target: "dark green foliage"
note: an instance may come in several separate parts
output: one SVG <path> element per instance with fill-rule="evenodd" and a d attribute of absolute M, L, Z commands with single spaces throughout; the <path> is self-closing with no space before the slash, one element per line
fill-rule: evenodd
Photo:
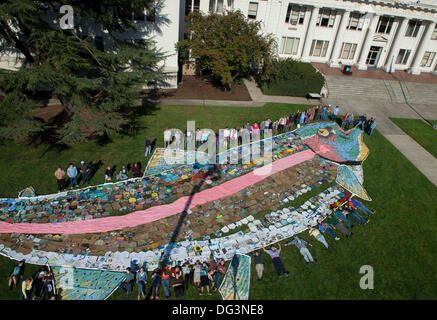
<path fill-rule="evenodd" d="M 188 51 L 191 50 L 191 58 L 196 60 L 199 68 L 203 74 L 208 74 L 227 88 L 231 88 L 234 83 L 240 79 L 246 77 L 252 72 L 257 72 L 258 68 L 270 59 L 274 51 L 275 41 L 270 35 L 265 36 L 261 34 L 261 25 L 259 21 L 248 21 L 240 11 L 235 11 L 224 14 L 210 13 L 207 15 L 197 12 L 191 13 L 187 18 L 186 30 L 190 32 L 191 36 L 187 39 L 181 41 L 177 44 L 177 48 L 183 55 L 188 56 Z"/>
<path fill-rule="evenodd" d="M 116 34 L 134 30 L 137 26 L 131 18 L 133 10 L 149 8 L 153 0 L 105 1 L 60 1 L 60 4 L 69 4 L 74 8 L 74 30 L 62 30 L 58 27 L 59 19 L 64 15 L 59 13 L 59 5 L 49 1 L 24 0 L 24 1 L 7 1 L 0 5 L 0 40 L 3 44 L 0 50 L 5 51 L 13 49 L 20 53 L 23 58 L 23 64 L 18 71 L 3 72 L 0 78 L 0 90 L 4 92 L 5 98 L 0 104 L 0 137 L 6 139 L 23 140 L 36 136 L 42 136 L 48 132 L 54 132 L 54 141 L 64 143 L 75 143 L 87 140 L 91 136 L 101 136 L 122 130 L 125 126 L 129 125 L 135 102 L 143 96 L 141 92 L 146 84 L 165 80 L 162 71 L 156 64 L 164 57 L 154 49 L 152 40 L 122 41 Z M 52 124 L 44 123 L 36 118 L 38 109 L 36 99 L 42 96 L 58 98 L 64 108 L 63 121 Z M 98 23 L 105 35 L 105 51 L 98 50 L 89 36 L 82 40 L 80 31 L 90 20 Z M 55 18 L 57 22 L 53 24 L 48 23 L 47 14 Z"/>
<path fill-rule="evenodd" d="M 264 94 L 271 95 L 306 96 L 310 92 L 319 93 L 324 83 L 323 75 L 317 71 L 310 63 L 306 63 L 294 60 L 290 58 L 284 59 L 277 58 L 271 60 L 269 64 L 266 65 L 262 74 L 257 79 L 260 86 Z"/>

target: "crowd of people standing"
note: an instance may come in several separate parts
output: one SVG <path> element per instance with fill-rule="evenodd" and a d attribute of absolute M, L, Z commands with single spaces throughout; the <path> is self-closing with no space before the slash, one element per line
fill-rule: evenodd
<path fill-rule="evenodd" d="M 207 261 L 203 261 L 202 263 L 198 261 L 193 265 L 186 263 L 181 266 L 176 266 L 173 268 L 164 263 L 153 271 L 151 278 L 151 283 L 148 294 L 146 293 L 147 275 L 146 263 L 139 267 L 136 263 L 131 263 L 131 266 L 126 269 L 126 279 L 120 284 L 119 288 L 122 293 L 129 295 L 133 292 L 133 289 L 136 283 L 138 287 L 138 291 L 137 300 L 143 299 L 160 300 L 160 288 L 163 287 L 165 299 L 169 299 L 172 295 L 172 287 L 176 298 L 185 299 L 185 291 L 191 287 L 198 291 L 199 295 L 210 295 L 218 289 L 223 275 L 226 273 L 226 266 L 224 260 L 216 260 L 211 258 Z"/>

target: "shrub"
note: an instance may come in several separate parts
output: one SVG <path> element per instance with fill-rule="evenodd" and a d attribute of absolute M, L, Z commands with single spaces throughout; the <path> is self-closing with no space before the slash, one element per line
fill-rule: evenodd
<path fill-rule="evenodd" d="M 286 59 L 273 59 L 265 68 L 262 75 L 257 80 L 264 94 L 271 95 L 305 96 L 310 92 L 320 92 L 324 84 L 324 77 L 309 63 L 305 63 L 288 58 Z"/>

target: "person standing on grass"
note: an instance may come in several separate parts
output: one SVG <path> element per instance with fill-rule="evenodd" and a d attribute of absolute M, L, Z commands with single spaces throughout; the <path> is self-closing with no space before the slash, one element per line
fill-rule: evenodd
<path fill-rule="evenodd" d="M 171 296 L 170 288 L 170 284 L 171 268 L 165 264 L 163 264 L 161 268 L 161 280 L 164 290 L 166 300 L 167 298 L 168 300 Z"/>
<path fill-rule="evenodd" d="M 262 281 L 262 277 L 264 269 L 263 259 L 262 255 L 259 251 L 255 251 L 255 253 L 251 256 L 253 256 L 255 265 L 255 269 L 257 273 L 258 281 Z"/>
<path fill-rule="evenodd" d="M 159 292 L 161 281 L 161 270 L 160 268 L 156 268 L 152 276 L 152 288 L 151 293 L 150 300 L 157 299 L 155 300 L 159 300 Z"/>
<path fill-rule="evenodd" d="M 42 290 L 43 294 L 42 296 L 42 300 L 50 300 L 54 295 L 54 279 L 53 275 L 49 272 L 45 274 L 42 281 L 43 282 L 43 286 Z"/>
<path fill-rule="evenodd" d="M 217 290 L 220 283 L 220 281 L 222 277 L 226 272 L 226 268 L 224 260 L 220 260 L 218 263 L 216 270 L 213 276 L 213 290 L 215 291 Z"/>
<path fill-rule="evenodd" d="M 331 119 L 332 121 L 336 121 L 337 116 L 339 112 L 339 107 L 337 106 L 336 105 L 333 109 L 332 117 Z"/>
<path fill-rule="evenodd" d="M 191 283 L 192 277 L 192 270 L 189 264 L 187 263 L 185 263 L 182 267 L 182 271 L 184 278 L 185 289 L 188 289 L 189 284 Z"/>
<path fill-rule="evenodd" d="M 104 182 L 108 182 L 112 180 L 112 176 L 113 174 L 112 170 L 110 166 L 108 166 L 105 172 L 104 178 Z"/>
<path fill-rule="evenodd" d="M 348 114 L 346 113 L 343 117 L 342 119 L 341 126 L 342 129 L 345 129 L 345 126 L 348 118 Z"/>
<path fill-rule="evenodd" d="M 144 299 L 145 297 L 145 286 L 147 282 L 147 271 L 146 273 L 143 267 L 141 267 L 137 272 L 137 276 L 138 294 L 138 300 L 140 300 L 140 295 L 142 295 Z"/>
<path fill-rule="evenodd" d="M 119 287 L 122 292 L 127 295 L 130 295 L 133 289 L 135 277 L 135 274 L 132 272 L 130 267 L 127 267 L 126 270 L 126 277 L 123 283 Z"/>
<path fill-rule="evenodd" d="M 82 177 L 82 181 L 84 184 L 88 184 L 89 182 L 89 174 L 90 170 L 89 165 L 82 160 L 79 169 L 80 172 Z"/>
<path fill-rule="evenodd" d="M 371 136 L 375 127 L 376 127 L 376 123 L 374 118 L 371 118 L 369 126 L 369 133 L 368 131 L 369 136 Z"/>
<path fill-rule="evenodd" d="M 22 289 L 20 295 L 20 300 L 31 300 L 32 287 L 32 283 L 33 283 L 32 279 L 29 278 L 22 281 Z"/>
<path fill-rule="evenodd" d="M 298 248 L 301 254 L 304 258 L 306 262 L 307 266 L 308 265 L 310 261 L 314 263 L 317 263 L 317 260 L 313 259 L 312 255 L 311 254 L 306 246 L 308 245 L 313 246 L 304 240 L 302 239 L 301 239 L 297 236 L 295 236 L 292 241 L 289 242 L 285 244 L 285 246 L 294 245 Z"/>
<path fill-rule="evenodd" d="M 213 295 L 210 293 L 209 282 L 209 270 L 208 266 L 206 262 L 203 262 L 203 263 L 200 269 L 200 280 L 201 290 L 200 295 L 203 295 L 204 291 L 204 287 L 206 287 L 208 296 L 209 295 Z"/>
<path fill-rule="evenodd" d="M 353 233 L 346 228 L 336 217 L 334 217 L 330 214 L 329 213 L 327 222 L 336 230 L 338 229 L 346 238 L 349 238 L 353 236 Z"/>
<path fill-rule="evenodd" d="M 309 235 L 313 237 L 318 241 L 322 243 L 328 250 L 330 247 L 326 240 L 319 230 L 308 225 L 309 233 Z"/>
<path fill-rule="evenodd" d="M 65 179 L 66 175 L 65 171 L 62 170 L 61 166 L 58 166 L 58 167 L 54 174 L 57 180 L 58 190 L 59 193 L 65 189 Z"/>
<path fill-rule="evenodd" d="M 321 232 L 325 233 L 325 232 L 329 234 L 332 238 L 336 240 L 340 240 L 340 238 L 336 236 L 336 235 L 331 227 L 327 224 L 319 220 L 318 223 L 318 228 Z"/>
<path fill-rule="evenodd" d="M 171 141 L 171 137 L 172 135 L 171 130 L 168 129 L 168 127 L 165 127 L 164 134 L 164 146 L 166 149 L 169 145 Z"/>
<path fill-rule="evenodd" d="M 305 112 L 301 112 L 300 114 L 299 123 L 299 127 L 304 123 L 305 117 Z"/>
<path fill-rule="evenodd" d="M 278 248 L 278 250 L 273 244 L 270 249 L 271 250 L 266 250 L 264 247 L 263 249 L 272 259 L 275 268 L 278 275 L 278 276 L 282 276 L 283 275 L 288 276 L 289 274 L 285 269 L 279 255 L 280 255 L 281 249 L 281 247 L 279 243 Z"/>
<path fill-rule="evenodd" d="M 181 270 L 180 266 L 176 266 L 173 272 L 172 273 L 172 285 L 175 293 L 175 297 L 177 298 L 181 297 L 182 300 L 184 300 L 184 278 L 183 273 Z"/>
<path fill-rule="evenodd" d="M 149 156 L 151 153 L 151 141 L 149 137 L 147 137 L 145 141 L 145 157 Z"/>
<path fill-rule="evenodd" d="M 361 115 L 359 118 L 359 120 L 355 126 L 356 127 L 360 126 L 361 130 L 364 131 L 364 127 L 367 120 L 366 116 L 365 115 Z"/>
<path fill-rule="evenodd" d="M 15 289 L 17 285 L 22 278 L 24 273 L 24 260 L 21 260 L 12 270 L 9 276 L 8 281 L 8 286 L 10 291 Z"/>
<path fill-rule="evenodd" d="M 135 162 L 132 167 L 133 177 L 134 178 L 142 177 L 141 167 L 140 166 L 138 162 Z"/>
<path fill-rule="evenodd" d="M 201 275 L 201 266 L 199 261 L 197 261 L 193 269 L 193 287 L 197 287 L 198 288 L 200 287 Z"/>
<path fill-rule="evenodd" d="M 70 163 L 69 166 L 69 167 L 67 170 L 67 175 L 69 176 L 71 185 L 71 189 L 73 189 L 73 183 L 77 188 L 78 186 L 77 179 L 77 175 L 78 173 L 77 168 L 72 164 L 74 163 Z"/>

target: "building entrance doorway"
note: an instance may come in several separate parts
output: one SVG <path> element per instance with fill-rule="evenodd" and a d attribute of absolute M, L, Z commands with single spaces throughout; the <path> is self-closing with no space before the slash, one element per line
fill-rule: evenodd
<path fill-rule="evenodd" d="M 376 67 L 379 59 L 382 47 L 372 46 L 371 47 L 369 51 L 368 56 L 366 60 L 366 63 L 368 67 Z"/>

